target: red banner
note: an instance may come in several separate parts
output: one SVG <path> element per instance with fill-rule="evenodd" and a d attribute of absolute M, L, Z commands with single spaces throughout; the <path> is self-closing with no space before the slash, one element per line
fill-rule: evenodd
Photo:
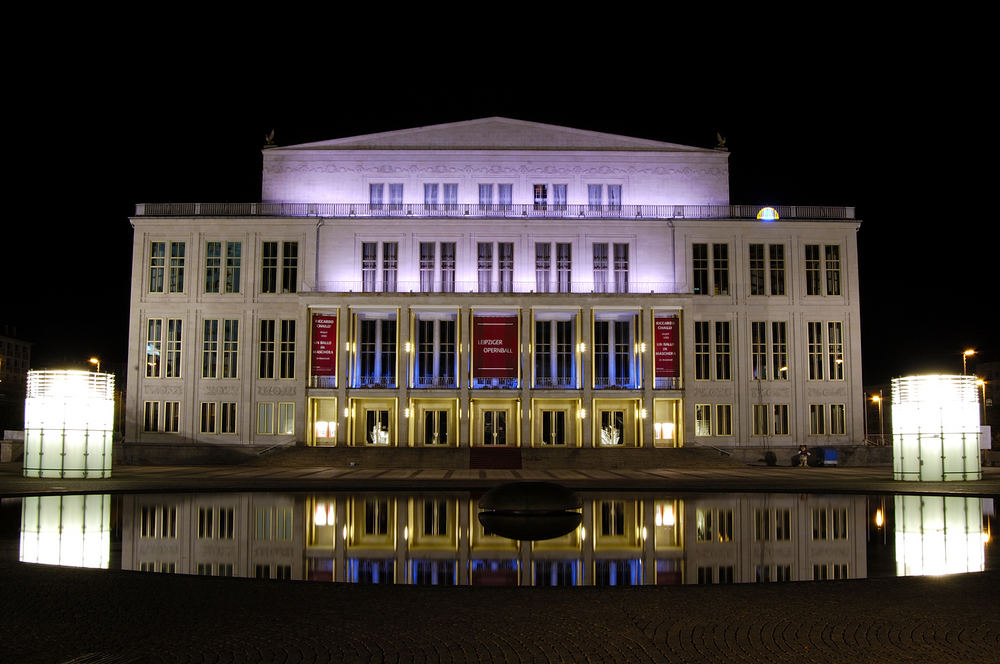
<path fill-rule="evenodd" d="M 679 368 L 677 344 L 678 318 L 675 314 L 667 316 L 655 316 L 654 321 L 654 375 L 658 378 L 674 378 L 679 377 Z"/>
<path fill-rule="evenodd" d="M 313 314 L 312 321 L 311 376 L 336 376 L 337 325 L 337 319 L 336 315 L 318 314 Z"/>
<path fill-rule="evenodd" d="M 499 378 L 516 378 L 518 374 L 519 357 L 518 348 L 518 316 L 474 316 L 473 327 L 473 377 L 478 379 Z"/>

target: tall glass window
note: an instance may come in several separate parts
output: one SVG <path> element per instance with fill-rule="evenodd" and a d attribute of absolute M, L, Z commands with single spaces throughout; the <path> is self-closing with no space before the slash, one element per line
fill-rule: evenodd
<path fill-rule="evenodd" d="M 477 246 L 478 252 L 477 264 L 478 276 L 478 291 L 481 293 L 487 293 L 492 292 L 493 248 L 493 243 L 485 242 L 479 242 Z"/>
<path fill-rule="evenodd" d="M 629 248 L 628 244 L 622 243 L 614 243 L 614 272 L 616 293 L 629 293 Z"/>
<path fill-rule="evenodd" d="M 556 266 L 557 272 L 557 290 L 561 293 L 567 293 L 571 292 L 572 261 L 572 245 L 569 243 L 556 243 L 557 262 Z"/>
<path fill-rule="evenodd" d="M 547 242 L 543 243 L 536 243 L 536 292 L 541 293 L 548 293 L 551 267 L 551 245 Z"/>
<path fill-rule="evenodd" d="M 750 295 L 765 295 L 765 271 L 764 248 L 764 244 L 750 244 L 749 249 L 750 292 Z"/>
<path fill-rule="evenodd" d="M 165 242 L 151 242 L 150 247 L 149 288 L 149 292 L 157 292 L 162 293 L 164 289 L 165 255 Z"/>
<path fill-rule="evenodd" d="M 703 243 L 697 243 L 692 245 L 693 294 L 709 294 L 708 259 L 708 245 Z"/>
<path fill-rule="evenodd" d="M 455 292 L 455 267 L 456 263 L 455 252 L 456 243 L 452 242 L 441 242 L 440 247 L 441 290 L 441 292 Z"/>
<path fill-rule="evenodd" d="M 500 292 L 509 293 L 513 291 L 514 255 L 513 248 L 513 243 L 506 242 L 502 242 L 498 244 L 498 267 Z"/>
<path fill-rule="evenodd" d="M 377 243 L 373 242 L 364 242 L 362 245 L 362 280 L 363 292 L 374 292 L 376 283 L 377 257 Z"/>
<path fill-rule="evenodd" d="M 185 242 L 170 242 L 170 257 L 168 277 L 168 292 L 175 293 L 184 293 Z"/>
<path fill-rule="evenodd" d="M 435 243 L 431 242 L 421 242 L 419 245 L 419 268 L 420 292 L 426 293 L 433 292 L 434 288 L 435 252 Z"/>
<path fill-rule="evenodd" d="M 608 271 L 609 267 L 608 248 L 608 243 L 593 243 L 593 250 L 594 293 L 604 293 L 608 292 Z"/>
<path fill-rule="evenodd" d="M 826 245 L 825 250 L 826 284 L 826 295 L 841 295 L 841 270 L 840 247 L 836 245 Z"/>
<path fill-rule="evenodd" d="M 775 245 L 769 245 L 770 295 L 780 296 L 785 294 L 785 267 L 784 246 L 779 244 Z"/>
<path fill-rule="evenodd" d="M 397 292 L 396 283 L 398 263 L 398 243 L 394 242 L 384 242 L 382 245 L 383 262 L 382 269 L 382 292 Z"/>

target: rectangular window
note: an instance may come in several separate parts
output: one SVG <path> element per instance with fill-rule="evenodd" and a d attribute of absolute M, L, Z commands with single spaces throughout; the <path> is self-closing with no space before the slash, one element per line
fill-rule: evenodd
<path fill-rule="evenodd" d="M 257 405 L 257 434 L 273 435 L 274 431 L 274 404 L 269 402 L 259 402 Z"/>
<path fill-rule="evenodd" d="M 397 210 L 401 209 L 403 204 L 403 183 L 389 183 L 389 197 L 390 209 Z"/>
<path fill-rule="evenodd" d="M 218 373 L 218 333 L 219 321 L 214 319 L 206 319 L 203 323 L 203 342 L 202 373 L 202 378 L 216 378 Z"/>
<path fill-rule="evenodd" d="M 258 363 L 259 369 L 258 377 L 264 379 L 275 378 L 275 335 L 276 321 L 271 319 L 261 319 L 260 325 Z"/>
<path fill-rule="evenodd" d="M 261 293 L 277 293 L 278 258 L 278 243 L 273 241 L 267 241 L 261 243 Z"/>
<path fill-rule="evenodd" d="M 609 184 L 607 187 L 608 203 L 609 207 L 616 208 L 620 207 L 622 204 L 622 186 L 617 184 Z"/>
<path fill-rule="evenodd" d="M 491 206 L 493 203 L 493 193 L 494 189 L 493 184 L 481 184 L 478 185 L 479 193 L 479 204 L 482 206 Z"/>
<path fill-rule="evenodd" d="M 605 537 L 622 537 L 625 533 L 625 506 L 624 501 L 600 501 L 600 511 L 601 515 L 600 530 L 600 534 Z"/>
<path fill-rule="evenodd" d="M 425 293 L 433 292 L 434 288 L 435 252 L 435 243 L 431 242 L 419 242 L 419 268 L 420 292 Z"/>
<path fill-rule="evenodd" d="M 608 271 L 609 267 L 608 258 L 608 243 L 593 243 L 593 250 L 594 293 L 604 293 L 608 292 Z"/>
<path fill-rule="evenodd" d="M 438 184 L 434 183 L 424 183 L 424 204 L 426 209 L 436 209 L 438 204 Z"/>
<path fill-rule="evenodd" d="M 771 327 L 772 336 L 771 340 L 772 366 L 772 375 L 775 380 L 788 380 L 789 369 L 788 367 L 787 334 L 787 326 L 785 322 L 772 322 Z"/>
<path fill-rule="evenodd" d="M 768 411 L 768 406 L 765 404 L 753 404 L 753 435 L 758 436 L 766 436 L 769 434 Z"/>
<path fill-rule="evenodd" d="M 567 293 L 571 292 L 571 287 L 572 245 L 569 243 L 557 243 L 556 248 L 557 264 L 556 262 L 557 276 L 557 291 L 560 293 Z"/>
<path fill-rule="evenodd" d="M 458 199 L 458 183 L 444 183 L 443 188 L 444 202 L 446 209 L 453 210 L 457 207 Z"/>
<path fill-rule="evenodd" d="M 728 244 L 713 244 L 713 273 L 714 295 L 729 295 L 729 279 L 728 248 Z"/>
<path fill-rule="evenodd" d="M 778 565 L 776 568 L 776 578 L 778 582 L 788 582 L 792 580 L 791 573 L 791 565 Z"/>
<path fill-rule="evenodd" d="M 617 293 L 629 293 L 629 248 L 628 244 L 622 243 L 614 243 L 614 269 L 615 287 Z"/>
<path fill-rule="evenodd" d="M 477 246 L 478 254 L 477 260 L 478 280 L 478 292 L 483 293 L 487 293 L 492 292 L 493 250 L 493 243 L 485 242 L 479 242 Z"/>
<path fill-rule="evenodd" d="M 223 323 L 222 375 L 222 378 L 238 378 L 239 343 L 239 319 L 225 319 Z"/>
<path fill-rule="evenodd" d="M 535 324 L 534 349 L 535 387 L 555 387 L 576 388 L 574 344 L 575 338 L 574 320 L 558 320 L 536 319 Z"/>
<path fill-rule="evenodd" d="M 382 292 L 396 292 L 397 288 L 398 252 L 398 242 L 382 242 Z"/>
<path fill-rule="evenodd" d="M 151 242 L 150 247 L 149 284 L 149 292 L 155 292 L 162 293 L 164 289 L 165 259 L 166 242 Z"/>
<path fill-rule="evenodd" d="M 497 184 L 498 190 L 498 203 L 502 206 L 509 207 L 512 203 L 512 184 L 505 183 Z"/>
<path fill-rule="evenodd" d="M 455 275 L 456 255 L 455 250 L 456 244 L 453 242 L 442 242 L 440 245 L 440 259 L 441 281 L 440 288 L 442 292 L 454 292 L 455 288 Z"/>
<path fill-rule="evenodd" d="M 364 242 L 362 245 L 362 258 L 361 262 L 362 274 L 362 288 L 363 292 L 375 292 L 377 261 L 377 243 L 373 242 Z"/>
<path fill-rule="evenodd" d="M 774 434 L 778 436 L 785 436 L 789 435 L 789 413 L 787 404 L 776 404 L 773 406 L 774 414 Z"/>
<path fill-rule="evenodd" d="M 277 434 L 294 435 L 295 431 L 295 404 L 291 402 L 278 403 L 278 423 Z"/>
<path fill-rule="evenodd" d="M 565 210 L 567 203 L 567 190 L 568 186 L 565 184 L 553 184 L 553 196 L 554 208 L 558 210 Z"/>
<path fill-rule="evenodd" d="M 507 242 L 500 242 L 498 245 L 498 262 L 499 282 L 500 292 L 505 293 L 513 292 L 514 253 L 513 248 L 513 243 Z"/>
<path fill-rule="evenodd" d="M 823 342 L 823 322 L 807 322 L 808 334 L 808 353 L 809 371 L 808 376 L 809 380 L 823 380 L 823 357 L 824 353 Z"/>
<path fill-rule="evenodd" d="M 534 210 L 545 210 L 547 207 L 547 184 L 533 184 L 534 200 Z"/>
<path fill-rule="evenodd" d="M 226 293 L 240 293 L 240 288 L 241 257 L 242 249 L 242 244 L 239 242 L 226 242 L 226 249 L 224 291 Z"/>
<path fill-rule="evenodd" d="M 370 183 L 369 188 L 369 200 L 370 204 L 373 208 L 377 208 L 381 207 L 384 201 L 384 183 Z"/>
<path fill-rule="evenodd" d="M 751 375 L 754 380 L 767 380 L 768 359 L 767 332 L 767 322 L 753 321 L 751 325 Z"/>
<path fill-rule="evenodd" d="M 603 185 L 599 184 L 588 184 L 588 205 L 591 210 L 595 211 L 600 210 L 603 203 Z"/>
<path fill-rule="evenodd" d="M 822 404 L 809 404 L 810 416 L 810 435 L 825 435 L 826 431 L 825 418 L 825 406 Z"/>
<path fill-rule="evenodd" d="M 366 499 L 364 506 L 364 534 L 374 536 L 384 536 L 388 534 L 389 530 L 389 518 L 390 508 L 388 499 Z"/>
<path fill-rule="evenodd" d="M 731 380 L 731 351 L 730 328 L 730 322 L 727 321 L 715 322 L 716 380 Z"/>
<path fill-rule="evenodd" d="M 805 263 L 806 295 L 822 295 L 820 288 L 821 280 L 820 245 L 805 245 L 804 249 L 805 255 Z"/>
<path fill-rule="evenodd" d="M 222 242 L 214 241 L 206 244 L 205 286 L 205 293 L 219 293 L 221 285 L 221 275 L 222 263 L 221 250 Z"/>
<path fill-rule="evenodd" d="M 750 295 L 765 295 L 765 271 L 764 248 L 764 244 L 749 244 L 749 251 L 750 291 Z"/>
<path fill-rule="evenodd" d="M 710 354 L 711 348 L 710 331 L 710 323 L 706 321 L 697 321 L 694 323 L 695 331 L 695 376 L 696 380 L 711 380 L 710 365 Z"/>
<path fill-rule="evenodd" d="M 773 296 L 785 295 L 785 268 L 784 245 L 769 245 L 770 294 Z"/>
<path fill-rule="evenodd" d="M 372 314 L 373 318 L 358 318 L 355 336 L 358 340 L 355 387 L 396 387 L 396 364 L 397 330 L 395 318 L 378 318 L 379 314 Z"/>
<path fill-rule="evenodd" d="M 282 257 L 282 276 L 281 293 L 297 293 L 297 287 L 298 249 L 298 242 L 283 242 L 282 247 L 283 252 Z"/>
<path fill-rule="evenodd" d="M 184 293 L 185 242 L 170 242 L 170 257 L 168 277 L 168 292 L 175 293 Z"/>
<path fill-rule="evenodd" d="M 166 359 L 165 366 L 165 378 L 179 378 L 181 374 L 182 327 L 182 321 L 179 319 L 167 319 Z"/>
<path fill-rule="evenodd" d="M 144 406 L 143 432 L 159 432 L 159 410 L 160 404 L 156 401 L 145 401 Z"/>
<path fill-rule="evenodd" d="M 162 336 L 162 331 L 163 323 L 162 319 L 148 319 L 147 323 L 146 368 L 145 377 L 160 377 L 161 370 Z"/>
<path fill-rule="evenodd" d="M 825 250 L 826 290 L 826 295 L 841 295 L 841 271 L 840 248 L 838 245 L 826 245 Z"/>
<path fill-rule="evenodd" d="M 695 424 L 696 422 L 695 432 L 696 436 L 708 436 L 712 435 L 711 412 L 712 408 L 710 404 L 695 404 Z"/>
<path fill-rule="evenodd" d="M 551 268 L 551 244 L 547 243 L 536 243 L 536 292 L 541 293 L 548 293 Z"/>
<path fill-rule="evenodd" d="M 594 388 L 638 388 L 638 373 L 633 352 L 638 324 L 637 315 L 627 315 L 615 317 L 605 314 L 606 318 L 599 318 L 594 321 Z"/>
<path fill-rule="evenodd" d="M 624 444 L 624 420 L 625 412 L 622 410 L 602 410 L 600 414 L 601 422 L 600 420 L 601 429 L 600 433 L 601 441 L 601 445 L 620 445 Z"/>
<path fill-rule="evenodd" d="M 456 327 L 455 316 L 445 317 L 439 315 L 419 314 L 415 322 L 416 342 L 416 353 L 414 359 L 414 387 L 456 387 L 457 370 L 456 365 L 457 356 Z"/>
<path fill-rule="evenodd" d="M 179 427 L 180 402 L 171 401 L 169 402 L 164 402 L 164 432 L 171 433 L 179 433 Z"/>
<path fill-rule="evenodd" d="M 705 295 L 709 294 L 709 274 L 708 245 L 704 243 L 697 243 L 692 246 L 693 294 L 698 294 Z"/>
<path fill-rule="evenodd" d="M 220 433 L 225 434 L 233 434 L 237 433 L 237 404 L 234 402 L 224 402 L 220 404 L 221 417 L 220 426 Z"/>
<path fill-rule="evenodd" d="M 700 542 L 711 542 L 715 541 L 716 524 L 715 519 L 716 515 L 714 510 L 708 509 L 697 509 L 695 514 L 696 518 L 696 540 Z"/>
<path fill-rule="evenodd" d="M 846 435 L 846 408 L 845 404 L 830 404 L 830 433 L 833 435 Z"/>
<path fill-rule="evenodd" d="M 149 538 L 172 539 L 177 537 L 177 510 L 176 506 L 156 505 L 144 505 L 140 507 L 139 520 L 139 530 L 140 538 Z"/>
<path fill-rule="evenodd" d="M 214 509 L 202 507 L 198 512 L 198 522 L 197 537 L 200 539 L 209 539 L 214 537 L 215 528 L 214 525 Z M 208 565 L 210 575 L 211 565 Z"/>
<path fill-rule="evenodd" d="M 698 567 L 697 574 L 698 572 L 698 585 L 708 585 L 713 583 L 713 574 L 714 568 L 710 567 Z"/>
<path fill-rule="evenodd" d="M 844 380 L 843 334 L 842 322 L 828 322 L 828 358 L 829 376 L 830 380 Z"/>
<path fill-rule="evenodd" d="M 295 320 L 287 319 L 281 320 L 281 332 L 279 352 L 280 366 L 280 370 L 279 377 L 283 379 L 293 379 L 295 375 Z"/>
<path fill-rule="evenodd" d="M 201 408 L 200 429 L 201 433 L 216 433 L 216 420 L 217 414 L 216 403 L 212 402 L 201 402 Z"/>
<path fill-rule="evenodd" d="M 716 407 L 716 436 L 732 436 L 732 405 L 728 404 L 718 404 Z"/>

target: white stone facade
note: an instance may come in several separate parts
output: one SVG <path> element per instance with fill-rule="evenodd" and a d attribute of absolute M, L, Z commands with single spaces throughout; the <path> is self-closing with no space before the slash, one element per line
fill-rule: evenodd
<path fill-rule="evenodd" d="M 759 206 L 729 205 L 727 152 L 495 118 L 301 145 L 265 149 L 262 203 L 140 205 L 133 220 L 135 229 L 125 441 L 263 446 L 294 442 L 322 445 L 459 446 L 482 445 L 594 447 L 609 443 L 634 446 L 714 445 L 718 447 L 852 444 L 864 439 L 856 230 L 853 208 L 777 207 L 778 221 L 758 221 Z M 491 341 L 515 354 L 513 376 L 486 381 L 481 324 L 488 318 L 510 326 L 508 337 Z M 315 316 L 336 317 L 335 335 L 320 339 Z M 653 349 L 675 354 L 677 370 L 657 366 Z M 673 337 L 658 336 L 656 320 L 672 317 L 677 326 Z"/>

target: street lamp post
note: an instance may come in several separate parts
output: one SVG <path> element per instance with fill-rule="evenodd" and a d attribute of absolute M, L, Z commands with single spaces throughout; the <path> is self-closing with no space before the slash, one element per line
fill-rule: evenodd
<path fill-rule="evenodd" d="M 876 404 L 878 409 L 879 431 L 879 438 L 880 444 L 885 444 L 884 438 L 883 427 L 882 404 L 882 392 L 880 389 L 878 394 L 871 397 L 871 401 Z"/>
<path fill-rule="evenodd" d="M 962 353 L 963 367 L 963 376 L 967 374 L 967 359 L 972 356 L 976 354 L 976 349 L 967 349 Z"/>
<path fill-rule="evenodd" d="M 99 374 L 100 372 L 100 362 L 99 358 L 95 357 L 92 357 L 87 361 L 91 364 L 96 366 L 96 370 Z"/>

